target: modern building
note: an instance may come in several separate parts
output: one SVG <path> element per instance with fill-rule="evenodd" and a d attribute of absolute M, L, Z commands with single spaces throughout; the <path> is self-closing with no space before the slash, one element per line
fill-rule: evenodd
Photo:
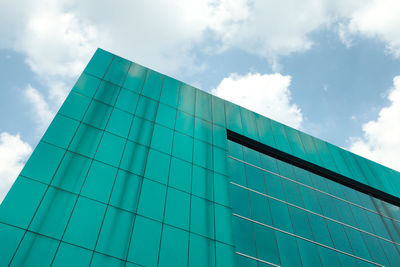
<path fill-rule="evenodd" d="M 102 50 L 98 49 L 73 88 L 6 197 L 0 207 L 0 266 L 273 266 L 400 266 L 400 173 L 185 84 L 181 82 Z"/>

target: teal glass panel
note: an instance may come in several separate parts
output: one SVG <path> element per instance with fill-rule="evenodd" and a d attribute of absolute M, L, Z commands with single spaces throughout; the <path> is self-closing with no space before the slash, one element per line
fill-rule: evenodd
<path fill-rule="evenodd" d="M 94 253 L 91 264 L 90 266 L 97 267 L 101 267 L 105 266 L 110 267 L 118 267 L 133 266 L 137 266 L 122 260 L 112 257 L 102 254 L 98 253 Z"/>
<path fill-rule="evenodd" d="M 134 117 L 131 129 L 128 138 L 130 140 L 145 146 L 150 146 L 151 139 L 153 131 L 154 125 L 153 123 L 138 117 Z"/>
<path fill-rule="evenodd" d="M 232 212 L 236 214 L 249 218 L 251 217 L 250 213 L 249 198 L 249 191 L 243 188 L 235 186 L 231 186 L 232 202 Z"/>
<path fill-rule="evenodd" d="M 123 88 L 124 87 L 137 93 L 140 93 L 142 89 L 144 81 L 145 81 L 147 73 L 148 70 L 142 66 L 138 64 L 131 64 L 131 67 L 130 67 L 126 78 L 124 84 Z"/>
<path fill-rule="evenodd" d="M 97 151 L 96 154 L 95 159 L 114 166 L 118 167 L 121 160 L 122 154 L 124 150 L 126 139 L 120 137 L 113 134 L 111 134 L 107 132 L 105 132 L 103 136 Z"/>
<path fill-rule="evenodd" d="M 83 117 L 90 103 L 90 98 L 78 94 L 74 92 L 70 92 L 64 103 L 61 107 L 58 113 L 77 120 L 81 120 Z"/>
<path fill-rule="evenodd" d="M 160 103 L 159 104 L 157 112 L 156 123 L 160 124 L 173 130 L 175 125 L 176 109 L 164 104 Z"/>
<path fill-rule="evenodd" d="M 35 149 L 25 166 L 21 172 L 21 175 L 49 184 L 65 152 L 65 150 L 59 148 L 52 145 L 47 144 L 43 142 L 40 142 Z"/>
<path fill-rule="evenodd" d="M 176 120 L 175 130 L 185 134 L 193 137 L 194 129 L 194 117 L 186 113 L 182 112 L 178 110 Z"/>
<path fill-rule="evenodd" d="M 15 250 L 19 244 L 20 241 L 23 236 L 24 232 L 24 230 L 8 225 L 1 223 L 0 224 L 0 234 L 1 238 L 0 243 L 0 252 L 1 250 L 0 265 L 3 266 L 7 266 L 10 262 Z"/>
<path fill-rule="evenodd" d="M 142 95 L 139 99 L 139 100 L 136 111 L 136 115 L 146 119 L 150 121 L 154 121 L 156 117 L 158 102 L 155 101 L 143 96 Z"/>
<path fill-rule="evenodd" d="M 231 130 L 240 134 L 244 133 L 243 132 L 242 127 L 242 121 L 240 111 L 240 107 L 234 104 L 227 101 L 225 101 L 226 124 L 227 129 Z"/>
<path fill-rule="evenodd" d="M 105 254 L 113 256 L 122 259 L 126 259 L 128 251 L 129 243 L 134 221 L 134 214 L 109 206 L 106 213 L 96 248 L 96 250 Z"/>
<path fill-rule="evenodd" d="M 148 217 L 161 222 L 163 218 L 164 208 L 165 204 L 166 186 L 160 184 L 144 178 L 141 191 L 138 210 L 138 214 Z"/>
<path fill-rule="evenodd" d="M 228 161 L 229 175 L 231 179 L 232 182 L 242 185 L 246 185 L 246 176 L 244 166 L 244 164 L 236 160 L 229 158 Z"/>
<path fill-rule="evenodd" d="M 80 125 L 74 137 L 69 149 L 72 151 L 80 154 L 86 156 L 93 158 L 98 146 L 103 133 L 101 130 L 95 128 L 85 124 L 80 124 Z"/>
<path fill-rule="evenodd" d="M 270 208 L 274 225 L 276 227 L 282 230 L 293 233 L 292 226 L 292 222 L 291 222 L 289 213 L 287 205 L 274 199 L 269 199 Z"/>
<path fill-rule="evenodd" d="M 328 143 L 326 143 L 327 147 L 331 154 L 337 167 L 339 173 L 343 175 L 348 177 L 352 177 L 353 175 L 351 172 L 339 150 L 341 149 Z"/>
<path fill-rule="evenodd" d="M 52 186 L 61 188 L 68 191 L 75 193 L 79 192 L 83 183 L 84 179 L 85 178 L 91 162 L 91 159 L 79 155 L 68 151 L 62 161 L 60 166 L 57 171 L 51 184 Z"/>
<path fill-rule="evenodd" d="M 143 178 L 131 173 L 124 171 L 120 169 L 118 172 L 114 187 L 112 193 L 110 201 L 110 205 L 126 210 L 133 212 L 136 212 L 139 196 L 141 183 Z"/>
<path fill-rule="evenodd" d="M 344 150 L 340 150 L 340 152 L 351 170 L 351 171 L 353 174 L 353 178 L 358 181 L 362 183 L 368 183 L 366 179 L 364 173 L 363 175 L 362 171 L 357 164 L 357 163 L 354 158 L 350 152 Z"/>
<path fill-rule="evenodd" d="M 287 137 L 286 136 L 285 132 L 284 128 L 285 129 L 283 125 L 275 121 L 271 120 L 270 123 L 271 127 L 274 137 L 276 144 L 276 148 L 290 154 L 292 154 L 292 151 Z"/>
<path fill-rule="evenodd" d="M 229 155 L 235 157 L 236 159 L 240 159 L 243 160 L 243 147 L 237 143 L 233 142 L 228 140 L 228 147 Z"/>
<path fill-rule="evenodd" d="M 93 161 L 87 177 L 81 192 L 82 195 L 100 201 L 107 204 L 111 193 L 112 186 L 116 177 L 117 169 L 111 166 L 102 163 L 97 161 Z"/>
<path fill-rule="evenodd" d="M 160 98 L 160 102 L 161 102 L 175 108 L 176 107 L 177 107 L 178 96 L 179 92 L 180 82 L 174 79 L 164 75 L 164 79 L 163 86 Z"/>
<path fill-rule="evenodd" d="M 274 137 L 271 126 L 271 120 L 260 115 L 256 114 L 255 116 L 260 139 L 260 142 L 264 144 L 273 147 L 277 147 Z"/>
<path fill-rule="evenodd" d="M 320 266 L 322 265 L 316 245 L 307 241 L 297 238 L 297 243 L 299 247 L 302 263 L 305 266 Z"/>
<path fill-rule="evenodd" d="M 63 240 L 69 243 L 75 244 L 85 248 L 92 249 L 93 251 L 100 230 L 100 226 L 106 209 L 106 205 L 100 203 L 92 200 L 87 199 L 83 197 L 79 197 L 75 208 L 73 212 L 65 233 Z"/>
<path fill-rule="evenodd" d="M 104 129 L 107 124 L 109 118 L 112 111 L 112 107 L 108 105 L 102 103 L 98 101 L 93 100 L 90 105 L 87 112 L 82 121 L 90 125 L 99 129 Z"/>
<path fill-rule="evenodd" d="M 144 266 L 157 266 L 157 262 L 160 243 L 161 234 L 161 230 L 162 224 L 158 222 L 139 216 L 136 216 L 132 238 L 129 251 L 128 260 L 135 263 L 140 264 Z"/>
<path fill-rule="evenodd" d="M 169 176 L 168 185 L 183 191 L 190 193 L 191 188 L 191 184 L 192 166 L 191 164 L 187 162 L 174 157 L 171 158 L 171 163 Z"/>
<path fill-rule="evenodd" d="M 50 266 L 57 249 L 58 243 L 56 240 L 29 232 L 27 232 L 24 237 L 12 261 L 8 266 Z"/>
<path fill-rule="evenodd" d="M 134 112 L 135 114 L 137 103 L 138 103 L 139 95 L 136 93 L 126 89 L 122 88 L 120 91 L 119 96 L 115 105 L 116 108 L 120 109 L 133 114 Z"/>
<path fill-rule="evenodd" d="M 313 214 L 308 214 L 308 216 L 311 228 L 314 236 L 314 240 L 317 242 L 333 247 L 333 243 L 331 237 L 331 233 L 330 233 L 324 218 L 321 217 Z"/>
<path fill-rule="evenodd" d="M 268 198 L 255 192 L 249 191 L 249 196 L 251 208 L 251 218 L 256 221 L 269 225 L 273 225 L 271 216 L 269 208 L 269 203 Z"/>
<path fill-rule="evenodd" d="M 52 266 L 66 267 L 73 266 L 88 266 L 90 263 L 92 252 L 89 250 L 85 249 L 69 244 L 62 242 L 58 250 Z"/>
<path fill-rule="evenodd" d="M 275 231 L 278 246 L 279 254 L 281 260 L 282 266 L 302 266 L 302 262 L 300 256 L 297 243 L 295 238 L 291 236 L 281 232 Z M 290 254 L 290 257 L 286 256 Z"/>
<path fill-rule="evenodd" d="M 192 183 L 192 194 L 209 200 L 212 201 L 213 199 L 214 192 L 213 191 L 213 172 L 201 167 L 194 165 L 193 164 Z"/>
<path fill-rule="evenodd" d="M 245 169 L 247 178 L 247 187 L 251 189 L 255 190 L 258 192 L 266 193 L 265 183 L 264 178 L 264 172 L 261 170 L 248 165 L 245 165 Z"/>
<path fill-rule="evenodd" d="M 194 233 L 210 238 L 214 239 L 214 210 L 213 203 L 204 199 L 191 195 L 191 211 L 190 230 Z"/>
<path fill-rule="evenodd" d="M 173 132 L 172 130 L 157 124 L 155 124 L 154 127 L 153 134 L 151 142 L 151 147 L 165 153 L 171 154 L 173 136 Z"/>
<path fill-rule="evenodd" d="M 196 117 L 195 120 L 195 126 L 194 133 L 194 137 L 207 143 L 212 144 L 212 124 L 208 122 L 203 120 Z"/>
<path fill-rule="evenodd" d="M 190 115 L 194 115 L 195 107 L 195 99 L 196 93 L 195 88 L 192 87 L 186 84 L 182 84 L 182 85 L 179 92 L 178 103 L 178 109 L 190 114 Z"/>
<path fill-rule="evenodd" d="M 201 267 L 205 266 L 214 267 L 215 265 L 215 243 L 213 240 L 191 233 L 190 234 L 189 257 L 189 262 L 188 266 L 193 267 Z"/>
<path fill-rule="evenodd" d="M 182 134 L 178 132 L 175 132 L 174 137 L 172 153 L 172 155 L 181 159 L 183 159 L 190 162 L 192 161 L 193 147 L 193 138 L 189 136 Z"/>
<path fill-rule="evenodd" d="M 120 86 L 124 83 L 125 78 L 131 63 L 125 59 L 124 59 L 120 57 L 116 56 L 113 60 L 104 78 L 104 79 Z"/>
<path fill-rule="evenodd" d="M 168 188 L 166 204 L 165 215 L 164 222 L 171 225 L 185 230 L 189 230 L 189 219 L 190 199 L 190 195 L 181 191 L 172 188 Z"/>
<path fill-rule="evenodd" d="M 306 160 L 308 159 L 302 142 L 299 136 L 298 131 L 290 127 L 284 127 L 284 130 L 286 134 L 288 140 L 292 151 L 293 151 L 293 155 L 300 158 L 304 160 Z"/>
<path fill-rule="evenodd" d="M 95 53 L 86 67 L 84 71 L 91 74 L 99 77 L 103 77 L 111 62 L 114 56 L 112 54 L 105 51 L 101 49 L 97 49 Z"/>
<path fill-rule="evenodd" d="M 243 122 L 243 131 L 244 135 L 248 137 L 257 141 L 259 141 L 259 135 L 256 122 L 255 113 L 249 110 L 242 108 L 240 108 L 241 115 Z"/>
<path fill-rule="evenodd" d="M 166 267 L 171 266 L 171 262 L 175 266 L 180 267 L 178 266 L 187 267 L 188 245 L 188 239 L 189 233 L 185 231 L 166 225 L 165 224 L 162 233 L 162 237 L 160 253 L 158 266 L 164 266 Z"/>
<path fill-rule="evenodd" d="M 238 254 L 235 254 L 235 266 L 239 266 L 254 267 L 263 266 L 259 264 L 258 261 L 252 259 L 248 257 L 243 256 Z"/>
<path fill-rule="evenodd" d="M 227 244 L 233 245 L 232 226 L 232 210 L 224 206 L 216 204 L 214 204 L 215 212 L 215 226 L 216 240 L 223 242 Z"/>
<path fill-rule="evenodd" d="M 317 246 L 318 251 L 320 255 L 320 259 L 322 263 L 323 266 L 327 266 L 331 267 L 340 266 L 341 264 L 339 256 L 339 255 L 340 254 L 335 251 L 321 246 Z"/>
<path fill-rule="evenodd" d="M 122 111 L 118 109 L 114 109 L 111 114 L 110 119 L 107 125 L 106 130 L 107 131 L 127 139 L 130 130 L 132 119 L 133 121 L 133 115 L 129 114 L 129 113 Z"/>
<path fill-rule="evenodd" d="M 213 123 L 225 128 L 226 123 L 225 122 L 225 113 L 224 100 L 214 96 L 212 96 L 212 117 Z"/>
<path fill-rule="evenodd" d="M 229 179 L 227 176 L 221 175 L 217 173 L 214 173 L 214 201 L 219 204 L 227 206 L 231 206 L 230 192 L 229 188 L 230 184 L 229 183 Z"/>
<path fill-rule="evenodd" d="M 149 150 L 145 147 L 140 145 L 133 142 L 128 141 L 125 148 L 124 154 L 121 161 L 120 168 L 129 171 L 138 175 L 143 175 L 144 173 L 146 162 L 148 151 Z"/>
<path fill-rule="evenodd" d="M 335 161 L 330 152 L 330 151 L 325 142 L 319 139 L 315 138 L 313 138 L 315 146 L 320 156 L 321 160 L 323 163 L 323 167 L 333 171 L 338 172 L 338 170 Z"/>
<path fill-rule="evenodd" d="M 276 240 L 275 231 L 267 227 L 256 224 L 254 224 L 254 231 L 258 258 L 277 265 L 281 264 Z"/>
<path fill-rule="evenodd" d="M 101 81 L 100 79 L 94 76 L 86 74 L 87 73 L 82 73 L 75 84 L 71 91 L 73 91 L 91 98 L 93 97 Z"/>
<path fill-rule="evenodd" d="M 64 231 L 75 203 L 77 196 L 66 191 L 57 189 L 50 187 L 47 192 L 37 211 L 29 228 L 29 230 L 38 233 L 51 237 L 58 239 L 61 239 L 62 235 Z"/>
<path fill-rule="evenodd" d="M 227 136 L 226 129 L 217 125 L 213 124 L 213 145 L 216 146 L 226 149 L 227 147 Z"/>
<path fill-rule="evenodd" d="M 347 237 L 345 232 L 344 231 L 343 226 L 334 222 L 327 220 L 328 230 L 332 233 L 331 235 L 334 245 L 335 248 L 348 253 L 353 254 L 354 254 L 350 245 Z"/>
<path fill-rule="evenodd" d="M 213 167 L 213 149 L 212 145 L 210 145 L 204 142 L 194 139 L 193 158 L 193 163 L 203 167 L 205 168 L 212 169 Z"/>
<path fill-rule="evenodd" d="M 170 163 L 170 156 L 152 149 L 149 150 L 149 151 L 145 173 L 145 177 L 164 184 L 166 185 L 168 180 L 169 167 Z"/>
<path fill-rule="evenodd" d="M 94 98 L 95 99 L 99 101 L 109 105 L 114 106 L 115 103 L 118 97 L 120 89 L 120 87 L 114 84 L 110 83 L 106 81 L 103 81 L 98 88 Z"/>
<path fill-rule="evenodd" d="M 163 81 L 163 75 L 157 72 L 150 70 L 149 70 L 147 74 L 147 77 L 142 90 L 141 94 L 155 100 L 159 100 Z"/>
<path fill-rule="evenodd" d="M 234 261 L 234 248 L 231 246 L 218 242 L 216 242 L 216 266 L 218 267 L 222 267 L 235 266 Z"/>
<path fill-rule="evenodd" d="M 71 141 L 72 138 L 78 128 L 79 122 L 76 121 L 61 115 L 56 115 L 43 137 L 42 140 L 66 149 Z"/>
<path fill-rule="evenodd" d="M 313 140 L 314 139 L 310 136 L 301 132 L 298 132 L 303 144 L 309 160 L 310 161 L 313 163 L 321 166 L 322 164 L 318 152 L 315 147 Z"/>
<path fill-rule="evenodd" d="M 211 122 L 212 120 L 212 104 L 211 95 L 207 93 L 200 90 L 196 90 L 196 102 L 195 104 L 196 108 L 195 113 L 196 117 L 198 117 L 204 120 Z"/>
<path fill-rule="evenodd" d="M 256 249 L 255 244 L 255 238 L 254 234 L 253 225 L 250 221 L 240 218 L 233 216 L 233 220 L 232 222 L 233 226 L 233 230 L 235 234 L 235 245 L 236 251 L 253 257 L 257 257 Z"/>

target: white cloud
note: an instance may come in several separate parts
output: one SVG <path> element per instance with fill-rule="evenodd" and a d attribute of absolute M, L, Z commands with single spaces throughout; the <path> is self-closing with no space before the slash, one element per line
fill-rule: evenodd
<path fill-rule="evenodd" d="M 39 133 L 42 134 L 49 125 L 54 116 L 55 112 L 51 110 L 48 104 L 38 90 L 34 88 L 30 85 L 28 85 L 24 91 L 24 95 L 27 100 L 31 105 L 34 112 L 31 114 L 34 114 L 34 118 L 36 119 L 38 126 Z"/>
<path fill-rule="evenodd" d="M 350 150 L 365 157 L 400 171 L 400 156 L 399 158 L 400 145 L 400 76 L 396 76 L 393 80 L 393 87 L 388 97 L 390 101 L 390 105 L 381 109 L 376 120 L 369 121 L 363 125 L 363 137 L 351 138 Z"/>
<path fill-rule="evenodd" d="M 215 95 L 244 107 L 278 121 L 296 128 L 300 127 L 303 120 L 303 116 L 299 107 L 291 101 L 291 94 L 289 88 L 291 81 L 291 76 L 284 76 L 278 73 L 272 74 L 249 73 L 243 76 L 233 73 L 228 77 L 223 79 L 221 83 L 211 92 Z"/>
<path fill-rule="evenodd" d="M 347 25 L 347 29 L 342 29 L 348 32 L 343 31 L 344 36 L 347 36 L 359 34 L 362 36 L 373 38 L 377 38 L 385 43 L 388 51 L 396 57 L 400 57 L 400 15 L 399 17 L 400 9 L 400 1 L 396 0 L 375 0 L 371 1 L 367 1 L 361 6 L 353 11 L 349 18 L 349 22 Z M 349 40 L 348 38 L 344 38 L 344 40 Z"/>
<path fill-rule="evenodd" d="M 32 152 L 32 147 L 26 142 L 22 141 L 19 134 L 13 135 L 3 131 L 0 135 L 0 204 L 18 175 L 27 159 Z"/>

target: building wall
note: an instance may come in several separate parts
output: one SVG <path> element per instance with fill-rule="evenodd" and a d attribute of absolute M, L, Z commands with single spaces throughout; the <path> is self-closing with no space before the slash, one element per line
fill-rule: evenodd
<path fill-rule="evenodd" d="M 232 266 L 243 258 L 237 256 L 237 235 L 232 227 L 232 210 L 232 175 L 228 150 L 226 128 L 279 150 L 395 196 L 400 197 L 400 177 L 399 173 L 211 95 L 174 79 L 98 49 L 65 101 L 0 207 L 0 265 L 29 266 L 66 265 L 78 264 L 100 266 L 157 266 L 228 266 Z"/>

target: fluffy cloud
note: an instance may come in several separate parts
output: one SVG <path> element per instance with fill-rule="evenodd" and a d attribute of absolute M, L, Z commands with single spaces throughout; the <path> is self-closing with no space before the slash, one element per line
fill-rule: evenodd
<path fill-rule="evenodd" d="M 398 15 L 400 11 L 400 2 L 396 0 L 374 0 L 372 1 L 366 1 L 364 5 L 354 11 L 349 18 L 349 22 L 347 25 L 347 35 L 352 34 L 359 34 L 366 37 L 377 38 L 383 41 L 386 45 L 387 50 L 396 57 L 400 57 L 400 33 L 399 29 L 400 21 L 400 16 Z M 349 37 L 344 39 L 347 40 L 352 36 L 348 36 Z"/>
<path fill-rule="evenodd" d="M 37 89 L 34 88 L 30 85 L 28 85 L 26 89 L 24 91 L 24 95 L 27 100 L 31 105 L 33 109 L 34 118 L 36 119 L 38 126 L 39 133 L 42 134 L 48 126 L 53 118 L 55 113 L 55 112 L 51 110 L 48 104 L 41 94 L 39 93 Z"/>
<path fill-rule="evenodd" d="M 400 145 L 400 76 L 396 76 L 393 80 L 393 86 L 388 97 L 390 101 L 390 105 L 381 109 L 376 120 L 370 121 L 363 125 L 363 137 L 359 138 L 352 138 L 351 141 L 350 150 L 356 153 L 364 156 L 370 159 L 400 171 L 400 156 L 399 158 Z"/>
<path fill-rule="evenodd" d="M 0 135 L 0 204 L 4 197 L 10 188 L 12 184 L 21 170 L 26 160 L 32 151 L 32 147 L 27 143 L 21 140 L 19 134 L 13 135 L 3 131 Z"/>
<path fill-rule="evenodd" d="M 291 102 L 291 96 L 289 88 L 291 80 L 291 76 L 284 76 L 278 73 L 272 74 L 249 73 L 243 76 L 234 73 L 228 77 L 223 79 L 221 83 L 211 92 L 215 95 L 242 106 L 273 119 L 291 126 L 295 128 L 300 128 L 303 118 L 300 108 Z"/>

